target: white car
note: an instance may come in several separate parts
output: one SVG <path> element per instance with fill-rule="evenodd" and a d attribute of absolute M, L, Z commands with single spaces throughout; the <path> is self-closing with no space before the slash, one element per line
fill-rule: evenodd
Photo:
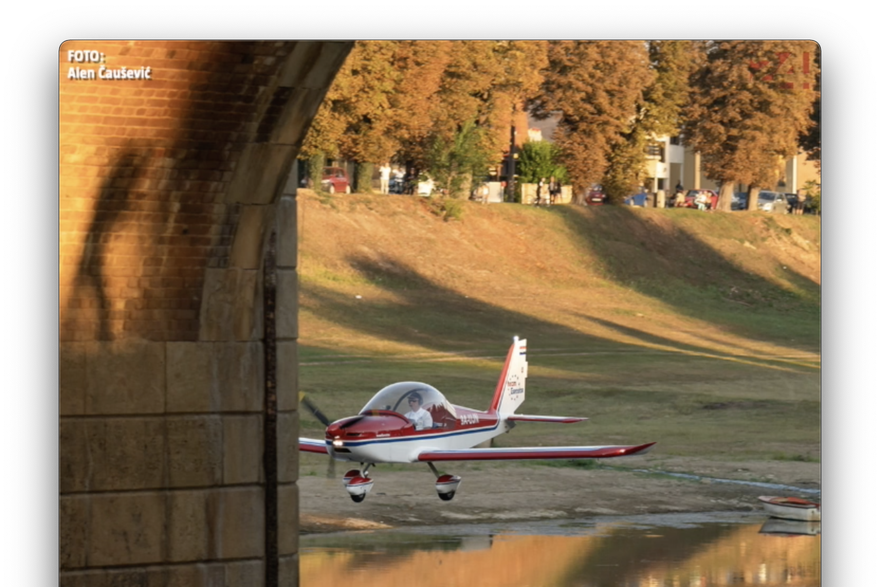
<path fill-rule="evenodd" d="M 417 194 L 421 196 L 430 196 L 434 190 L 434 184 L 433 179 L 429 178 L 425 181 L 419 181 L 417 185 Z"/>
<path fill-rule="evenodd" d="M 783 212 L 787 211 L 788 205 L 787 199 L 783 193 L 768 191 L 761 191 L 758 196 L 758 209 L 767 212 L 773 212 L 779 210 Z"/>

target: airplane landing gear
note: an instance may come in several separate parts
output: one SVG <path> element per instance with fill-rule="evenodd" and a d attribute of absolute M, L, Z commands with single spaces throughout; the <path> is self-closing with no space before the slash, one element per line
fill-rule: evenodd
<path fill-rule="evenodd" d="M 461 477 L 447 474 L 442 476 L 431 461 L 427 463 L 437 478 L 435 485 L 438 495 L 441 500 L 448 501 L 452 500 L 461 482 Z"/>
<path fill-rule="evenodd" d="M 357 503 L 362 502 L 373 486 L 373 480 L 368 477 L 368 470 L 371 465 L 369 464 L 361 471 L 356 469 L 350 470 L 343 476 L 343 483 L 352 500 Z"/>

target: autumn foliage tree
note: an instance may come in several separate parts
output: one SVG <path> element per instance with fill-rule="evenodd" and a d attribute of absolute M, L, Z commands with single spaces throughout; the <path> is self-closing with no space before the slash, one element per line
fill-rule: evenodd
<path fill-rule="evenodd" d="M 725 41 L 705 43 L 705 60 L 692 77 L 690 99 L 686 111 L 685 137 L 688 143 L 700 154 L 705 175 L 721 184 L 718 210 L 730 210 L 734 184 L 761 185 L 770 180 L 781 159 L 791 157 L 797 153 L 799 137 L 812 125 L 810 117 L 816 96 L 815 85 L 816 67 L 811 65 L 816 43 L 801 41 Z M 750 197 L 750 209 L 756 203 Z"/>
<path fill-rule="evenodd" d="M 656 75 L 654 81 L 644 89 L 644 113 L 642 117 L 646 132 L 656 135 L 678 136 L 684 123 L 683 116 L 684 108 L 689 99 L 689 82 L 691 76 L 699 65 L 701 57 L 699 44 L 693 41 L 674 40 L 648 42 L 650 64 Z"/>
<path fill-rule="evenodd" d="M 654 75 L 650 83 L 643 87 L 641 98 L 636 104 L 637 112 L 628 129 L 621 133 L 621 139 L 610 150 L 607 157 L 608 166 L 601 183 L 612 202 L 620 202 L 625 196 L 634 194 L 642 185 L 647 174 L 645 157 L 649 143 L 665 135 L 678 136 L 681 130 L 683 108 L 688 98 L 688 80 L 696 65 L 697 53 L 693 41 L 651 41 L 647 43 L 650 67 Z"/>
<path fill-rule="evenodd" d="M 512 118 L 525 101 L 539 90 L 542 77 L 540 72 L 546 64 L 546 41 L 363 41 L 356 44 L 331 87 L 308 134 L 301 156 L 305 158 L 317 152 L 345 157 L 364 164 L 379 163 L 395 159 L 413 171 L 427 170 L 446 179 L 444 183 L 466 193 L 459 175 L 473 176 L 474 161 L 494 162 L 502 157 Z M 460 152 L 466 145 L 475 152 L 468 154 Z"/>
<path fill-rule="evenodd" d="M 422 145 L 414 145 L 416 151 L 432 154 L 427 164 L 432 175 L 447 177 L 451 195 L 466 196 L 473 176 L 486 173 L 488 166 L 500 160 L 509 145 L 509 131 L 517 112 L 521 112 L 527 99 L 539 91 L 542 78 L 540 71 L 546 64 L 546 41 L 455 41 L 441 80 L 429 133 Z M 472 145 L 473 155 L 468 157 L 453 153 L 450 149 L 457 149 L 466 144 Z M 471 163 L 453 168 L 448 164 L 465 159 Z M 442 146 L 449 152 L 442 153 Z"/>
<path fill-rule="evenodd" d="M 821 87 L 821 48 L 816 44 L 813 60 L 813 65 L 817 71 L 815 83 L 816 90 L 816 96 L 814 100 L 811 116 L 812 125 L 800 137 L 800 148 L 807 153 L 808 160 L 815 161 L 821 166 L 821 95 L 820 91 Z"/>
<path fill-rule="evenodd" d="M 541 93 L 531 104 L 533 113 L 539 117 L 546 117 L 559 112 L 561 117 L 555 136 L 563 154 L 563 161 L 569 172 L 575 192 L 582 193 L 591 185 L 603 181 L 609 166 L 609 157 L 626 139 L 639 113 L 645 87 L 652 82 L 654 75 L 650 68 L 646 43 L 634 41 L 554 41 L 549 43 L 548 54 L 549 63 Z M 626 194 L 614 194 L 620 198 Z"/>

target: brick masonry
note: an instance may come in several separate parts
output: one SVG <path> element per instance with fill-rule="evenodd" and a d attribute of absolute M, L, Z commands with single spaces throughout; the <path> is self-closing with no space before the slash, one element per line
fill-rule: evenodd
<path fill-rule="evenodd" d="M 262 255 L 270 232 L 278 232 L 278 452 L 279 582 L 288 586 L 297 584 L 296 484 L 298 419 L 296 393 L 296 203 L 287 178 L 312 117 L 352 44 L 348 42 L 77 41 L 64 43 L 59 51 L 60 379 L 59 389 L 60 585 L 261 585 L 266 582 L 263 449 Z M 148 72 L 151 79 L 101 80 L 102 68 Z M 104 62 L 70 61 L 69 51 L 98 51 Z M 96 79 L 70 79 L 73 74 L 93 73 Z"/>

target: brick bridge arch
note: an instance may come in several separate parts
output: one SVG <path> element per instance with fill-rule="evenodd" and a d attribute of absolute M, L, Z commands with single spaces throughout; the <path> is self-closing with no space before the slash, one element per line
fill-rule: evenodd
<path fill-rule="evenodd" d="M 60 182 L 59 187 L 60 233 L 59 539 L 61 585 L 297 585 L 297 544 L 296 237 L 295 186 L 290 173 L 305 133 L 336 72 L 351 49 L 351 42 L 75 42 L 63 43 L 59 55 Z M 123 73 L 133 79 L 104 79 L 108 72 Z"/>

